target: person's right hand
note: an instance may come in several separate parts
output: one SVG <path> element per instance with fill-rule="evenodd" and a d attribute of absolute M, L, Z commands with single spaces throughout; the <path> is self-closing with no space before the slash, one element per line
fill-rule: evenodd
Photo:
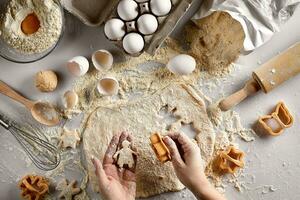
<path fill-rule="evenodd" d="M 202 164 L 202 160 L 199 147 L 191 140 L 185 134 L 175 133 L 170 133 L 165 137 L 163 139 L 167 146 L 170 151 L 171 156 L 171 160 L 175 171 L 178 178 L 187 188 L 191 190 L 198 199 L 207 200 L 226 200 L 222 195 L 218 193 L 216 189 L 211 185 L 206 177 Z"/>
<path fill-rule="evenodd" d="M 175 171 L 178 178 L 184 185 L 190 189 L 194 188 L 194 185 L 200 183 L 198 182 L 202 180 L 204 184 L 207 181 L 202 164 L 202 160 L 199 147 L 193 142 L 185 134 L 175 133 L 170 133 L 165 137 L 163 139 L 167 146 L 171 154 L 172 160 L 171 159 Z M 183 151 L 179 153 L 179 149 Z"/>

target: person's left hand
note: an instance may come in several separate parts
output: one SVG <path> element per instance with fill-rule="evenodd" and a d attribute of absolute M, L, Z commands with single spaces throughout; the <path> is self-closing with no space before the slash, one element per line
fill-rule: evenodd
<path fill-rule="evenodd" d="M 115 163 L 113 157 L 116 152 L 121 145 L 124 140 L 129 140 L 127 141 L 132 142 L 132 136 L 125 132 L 121 132 L 123 133 L 114 135 L 109 145 L 104 157 L 103 164 L 96 158 L 91 158 L 96 170 L 96 174 L 98 178 L 100 192 L 106 200 L 131 200 L 135 199 L 136 189 L 136 177 L 135 173 L 136 161 L 136 155 L 135 157 L 135 163 L 133 168 L 129 169 L 124 169 L 126 168 L 120 169 Z M 137 150 L 133 148 L 134 152 Z"/>

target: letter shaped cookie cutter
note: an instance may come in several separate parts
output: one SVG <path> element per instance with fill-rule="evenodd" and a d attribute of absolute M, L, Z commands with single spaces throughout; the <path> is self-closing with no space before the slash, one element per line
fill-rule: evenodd
<path fill-rule="evenodd" d="M 234 174 L 239 168 L 243 168 L 244 166 L 244 162 L 243 160 L 245 155 L 244 152 L 241 151 L 237 149 L 233 146 L 229 146 L 228 150 L 220 151 L 216 159 L 216 166 L 219 172 L 224 173 L 229 173 Z"/>
<path fill-rule="evenodd" d="M 294 121 L 293 117 L 283 102 L 279 102 L 276 107 L 274 112 L 269 115 L 266 115 L 259 118 L 258 122 L 258 126 L 259 130 L 266 134 L 274 136 L 277 136 L 283 133 L 284 129 L 291 127 Z"/>
<path fill-rule="evenodd" d="M 27 175 L 20 180 L 19 185 L 19 186 L 21 190 L 21 195 L 23 199 L 30 200 L 39 200 L 43 199 L 44 195 L 49 191 L 49 183 L 44 177 L 35 175 Z"/>
<path fill-rule="evenodd" d="M 169 150 L 163 141 L 160 134 L 159 133 L 155 133 L 150 136 L 151 146 L 160 162 L 164 163 L 171 160 L 171 158 Z"/>

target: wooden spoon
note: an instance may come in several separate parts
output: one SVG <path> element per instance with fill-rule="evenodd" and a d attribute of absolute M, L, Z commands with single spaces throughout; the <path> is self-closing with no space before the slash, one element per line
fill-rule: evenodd
<path fill-rule="evenodd" d="M 56 110 L 54 106 L 49 103 L 45 102 L 34 102 L 28 99 L 27 99 L 19 94 L 6 84 L 2 81 L 0 79 L 0 93 L 1 93 L 6 96 L 11 98 L 16 101 L 24 105 L 31 113 L 34 119 L 40 123 L 49 126 L 54 126 L 60 123 L 60 116 Z"/>

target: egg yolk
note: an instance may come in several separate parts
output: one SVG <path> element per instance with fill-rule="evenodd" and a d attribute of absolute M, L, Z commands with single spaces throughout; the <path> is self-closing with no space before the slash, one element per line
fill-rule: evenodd
<path fill-rule="evenodd" d="M 32 13 L 30 14 L 23 20 L 21 24 L 21 28 L 24 34 L 29 35 L 37 32 L 40 27 L 40 22 L 37 16 L 35 15 L 37 14 Z"/>

